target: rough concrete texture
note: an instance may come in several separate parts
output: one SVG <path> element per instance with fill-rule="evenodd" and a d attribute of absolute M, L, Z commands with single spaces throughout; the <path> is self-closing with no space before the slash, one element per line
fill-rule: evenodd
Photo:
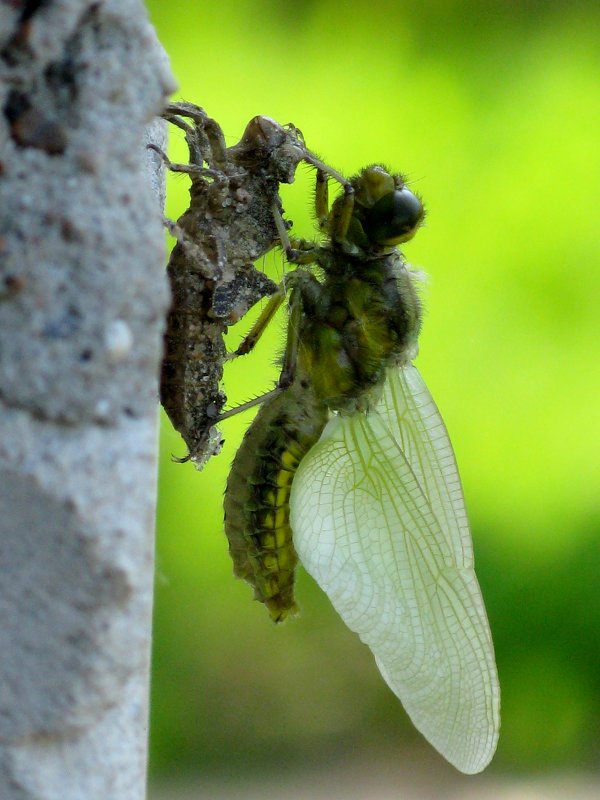
<path fill-rule="evenodd" d="M 144 151 L 145 137 L 164 138 L 164 129 L 155 125 L 144 132 L 174 87 L 166 60 L 148 22 L 142 0 L 25 0 L 0 6 L 0 794 L 1 800 L 130 800 L 144 797 L 156 462 L 157 383 L 168 294 L 164 271 L 164 239 L 158 202 L 163 190 L 154 155 Z"/>
<path fill-rule="evenodd" d="M 77 423 L 89 420 L 110 422 L 123 413 L 134 419 L 146 415 L 156 404 L 155 388 L 147 382 L 148 370 L 156 365 L 157 341 L 150 333 L 164 315 L 165 288 L 149 291 L 148 266 L 163 259 L 163 238 L 158 232 L 155 205 L 142 174 L 141 126 L 158 110 L 168 87 L 162 63 L 151 57 L 154 42 L 151 29 L 140 24 L 141 2 L 61 3 L 46 1 L 26 24 L 29 30 L 25 44 L 5 44 L 1 97 L 0 134 L 3 175 L 0 190 L 3 245 L 0 285 L 5 302 L 0 302 L 0 329 L 12 331 L 0 348 L 0 396 L 9 406 L 22 408 L 41 418 Z M 43 60 L 21 53 L 38 45 L 44 56 Z M 91 294 L 96 299 L 93 315 L 84 306 Z M 60 54 L 52 36 L 57 34 L 65 36 Z M 65 15 L 75 24 L 66 26 Z"/>

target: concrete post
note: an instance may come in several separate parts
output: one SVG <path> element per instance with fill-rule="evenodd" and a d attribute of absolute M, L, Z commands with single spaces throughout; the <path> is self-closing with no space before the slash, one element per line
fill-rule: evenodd
<path fill-rule="evenodd" d="M 157 388 L 164 318 L 168 300 L 161 212 L 148 170 L 156 157 L 144 149 L 144 130 L 175 86 L 140 0 L 26 0 L 0 4 L 0 799 L 5 800 L 137 800 L 145 796 L 148 685 L 157 446 Z"/>

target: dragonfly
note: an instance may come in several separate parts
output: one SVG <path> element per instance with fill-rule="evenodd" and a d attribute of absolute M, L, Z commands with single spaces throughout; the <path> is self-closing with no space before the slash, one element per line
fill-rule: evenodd
<path fill-rule="evenodd" d="M 397 246 L 411 240 L 424 220 L 423 202 L 408 188 L 405 178 L 375 163 L 348 180 L 320 166 L 316 171 L 315 211 L 322 237 L 319 242 L 293 239 L 276 208 L 273 213 L 287 259 L 295 266 L 238 349 L 238 356 L 251 350 L 279 306 L 289 297 L 289 321 L 281 374 L 276 388 L 266 396 L 234 459 L 225 494 L 225 527 L 236 575 L 247 580 L 276 623 L 296 613 L 294 575 L 298 560 L 320 585 L 347 626 L 370 648 L 383 678 L 402 703 L 417 729 L 455 767 L 468 775 L 483 770 L 495 752 L 499 730 L 500 691 L 489 624 L 474 568 L 473 549 L 458 469 L 444 421 L 414 363 L 423 316 L 416 276 Z M 328 178 L 333 175 L 344 189 L 329 208 Z"/>

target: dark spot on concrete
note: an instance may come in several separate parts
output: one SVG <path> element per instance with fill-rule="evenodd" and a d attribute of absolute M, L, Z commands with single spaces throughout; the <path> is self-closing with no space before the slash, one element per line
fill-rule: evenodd
<path fill-rule="evenodd" d="M 21 23 L 25 22 L 33 17 L 39 10 L 52 4 L 52 0 L 23 0 L 25 1 L 19 4 L 22 8 L 20 20 Z"/>
<path fill-rule="evenodd" d="M 69 242 L 72 241 L 80 241 L 82 237 L 81 237 L 80 233 L 70 219 L 66 218 L 61 218 L 59 223 L 61 235 L 64 240 Z"/>
<path fill-rule="evenodd" d="M 24 289 L 26 284 L 25 278 L 19 275 L 9 274 L 4 277 L 3 282 L 4 287 L 6 291 L 12 294 L 16 294 Z"/>
<path fill-rule="evenodd" d="M 77 307 L 69 305 L 62 316 L 48 323 L 43 330 L 43 335 L 50 339 L 65 339 L 69 338 L 79 331 L 81 324 L 81 313 Z"/>
<path fill-rule="evenodd" d="M 56 95 L 66 95 L 66 99 L 71 103 L 77 98 L 77 66 L 75 60 L 71 55 L 67 55 L 62 60 L 50 63 L 45 71 L 46 82 L 50 90 Z"/>
<path fill-rule="evenodd" d="M 12 90 L 8 94 L 4 109 L 4 114 L 6 118 L 11 125 L 15 122 L 25 113 L 31 109 L 31 103 L 27 95 L 23 92 Z"/>
<path fill-rule="evenodd" d="M 43 150 L 50 155 L 55 155 L 63 153 L 67 144 L 67 135 L 60 123 L 46 116 L 32 105 L 28 96 L 22 92 L 11 90 L 8 95 L 4 108 L 4 114 L 10 125 L 11 137 L 19 147 L 30 147 Z"/>
<path fill-rule="evenodd" d="M 8 4 L 13 8 L 21 11 L 14 33 L 0 53 L 0 56 L 8 66 L 16 66 L 20 63 L 26 62 L 31 56 L 31 50 L 28 43 L 31 29 L 31 20 L 40 9 L 51 4 L 53 0 L 8 0 Z"/>

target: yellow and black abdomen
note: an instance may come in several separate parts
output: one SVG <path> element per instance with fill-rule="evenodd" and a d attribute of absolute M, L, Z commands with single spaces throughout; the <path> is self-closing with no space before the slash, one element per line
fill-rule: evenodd
<path fill-rule="evenodd" d="M 327 420 L 327 407 L 315 400 L 311 392 L 300 392 L 294 385 L 263 404 L 246 434 L 234 460 L 227 484 L 224 503 L 225 515 L 225 529 L 236 576 L 244 579 L 254 587 L 255 598 L 264 603 L 274 621 L 279 622 L 296 611 L 294 596 L 294 573 L 297 562 L 289 521 L 289 500 L 292 481 L 300 461 L 319 438 Z"/>

